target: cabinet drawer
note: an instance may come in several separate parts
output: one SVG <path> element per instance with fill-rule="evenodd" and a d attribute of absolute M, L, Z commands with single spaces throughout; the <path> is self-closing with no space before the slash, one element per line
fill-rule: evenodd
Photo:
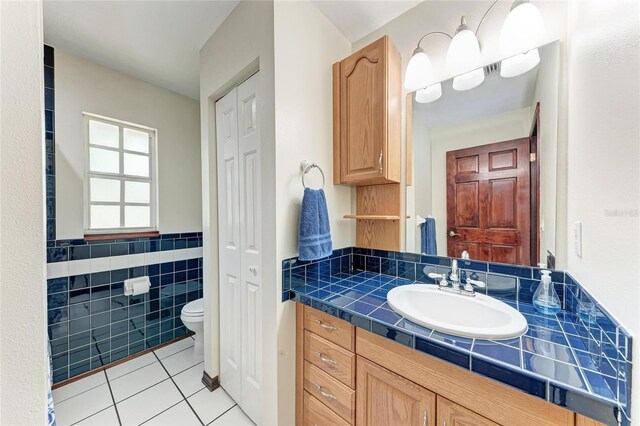
<path fill-rule="evenodd" d="M 353 389 L 355 386 L 355 355 L 352 353 L 334 344 L 323 338 L 305 330 L 304 335 L 304 358 L 341 382 Z"/>
<path fill-rule="evenodd" d="M 338 381 L 311 363 L 305 360 L 304 375 L 304 389 L 339 415 L 345 420 L 352 424 L 355 422 L 355 391 Z"/>
<path fill-rule="evenodd" d="M 341 320 L 315 309 L 305 307 L 304 314 L 304 328 L 352 352 L 354 351 L 354 326 L 345 321 Z"/>
<path fill-rule="evenodd" d="M 304 426 L 349 426 L 349 423 L 347 422 L 315 398 L 305 391 L 304 394 L 303 410 Z"/>

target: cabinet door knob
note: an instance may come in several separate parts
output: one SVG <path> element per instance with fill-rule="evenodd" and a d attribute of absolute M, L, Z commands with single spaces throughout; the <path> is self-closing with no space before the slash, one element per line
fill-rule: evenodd
<path fill-rule="evenodd" d="M 381 149 L 378 162 L 379 170 L 379 174 L 382 175 L 383 173 L 383 152 Z"/>
<path fill-rule="evenodd" d="M 424 410 L 423 421 L 423 426 L 427 426 L 428 418 L 428 410 Z"/>

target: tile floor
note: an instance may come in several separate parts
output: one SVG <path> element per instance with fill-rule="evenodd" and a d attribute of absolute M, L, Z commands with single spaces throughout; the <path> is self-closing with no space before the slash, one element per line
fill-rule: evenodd
<path fill-rule="evenodd" d="M 254 425 L 251 421 L 221 387 L 211 393 L 201 382 L 203 367 L 203 355 L 194 354 L 192 338 L 187 338 L 64 386 L 53 391 L 57 426 L 80 425 L 98 425 L 102 426 L 121 425 L 194 425 L 235 426 Z"/>

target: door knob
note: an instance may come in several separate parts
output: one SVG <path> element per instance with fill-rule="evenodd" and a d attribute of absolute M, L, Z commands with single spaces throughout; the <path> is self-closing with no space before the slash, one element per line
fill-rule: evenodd
<path fill-rule="evenodd" d="M 254 266 L 250 267 L 249 266 L 249 271 L 255 275 L 256 275 L 257 271 L 257 268 Z"/>
<path fill-rule="evenodd" d="M 454 230 L 450 230 L 448 234 L 448 236 L 452 238 L 456 237 L 460 237 L 460 234 L 456 233 Z"/>

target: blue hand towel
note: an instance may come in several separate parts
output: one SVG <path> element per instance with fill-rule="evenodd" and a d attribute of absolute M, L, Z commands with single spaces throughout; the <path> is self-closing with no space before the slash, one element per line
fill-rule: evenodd
<path fill-rule="evenodd" d="M 299 260 L 315 260 L 330 256 L 332 253 L 332 244 L 326 199 L 323 189 L 316 190 L 310 188 L 306 188 L 304 194 L 301 207 L 298 238 L 299 248 Z"/>
<path fill-rule="evenodd" d="M 421 250 L 422 254 L 433 255 L 437 255 L 436 240 L 436 226 L 435 219 L 431 217 L 428 217 L 425 222 L 421 224 Z"/>

